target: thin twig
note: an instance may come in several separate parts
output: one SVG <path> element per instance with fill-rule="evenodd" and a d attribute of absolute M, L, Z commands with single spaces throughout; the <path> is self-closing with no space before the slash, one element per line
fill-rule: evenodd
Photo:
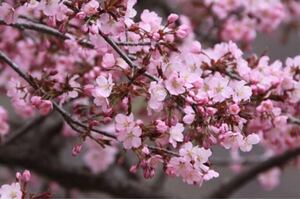
<path fill-rule="evenodd" d="M 106 35 L 99 30 L 99 33 L 108 44 L 116 51 L 119 55 L 130 67 L 134 69 L 138 68 L 133 62 L 122 50 L 115 42 Z M 158 81 L 160 80 L 156 77 L 147 72 L 144 72 L 143 75 L 154 81 Z"/>

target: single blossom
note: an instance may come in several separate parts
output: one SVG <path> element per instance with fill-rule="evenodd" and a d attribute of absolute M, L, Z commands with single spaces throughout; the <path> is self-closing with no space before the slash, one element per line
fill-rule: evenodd
<path fill-rule="evenodd" d="M 8 184 L 2 185 L 0 189 L 0 199 L 21 199 L 23 194 L 22 195 L 21 187 L 19 183 L 13 183 L 9 185 Z"/>
<path fill-rule="evenodd" d="M 185 91 L 185 86 L 184 88 L 185 83 L 184 79 L 179 77 L 178 76 L 175 72 L 174 74 L 173 74 L 169 77 L 168 78 L 165 82 L 166 89 L 168 90 L 170 94 L 175 95 L 179 95 L 184 93 Z"/>
<path fill-rule="evenodd" d="M 17 18 L 17 14 L 14 8 L 9 4 L 5 2 L 2 2 L 1 6 L 0 4 L 0 19 L 4 21 L 5 23 L 10 24 L 16 22 Z"/>
<path fill-rule="evenodd" d="M 92 0 L 90 1 L 86 4 L 83 5 L 82 10 L 87 16 L 90 16 L 96 14 L 98 11 L 99 6 L 100 6 L 98 1 L 96 0 Z"/>
<path fill-rule="evenodd" d="M 119 131 L 117 137 L 118 141 L 123 142 L 123 145 L 125 149 L 138 148 L 142 143 L 141 137 L 142 131 L 140 127 L 138 125 L 130 130 L 126 131 Z"/>
<path fill-rule="evenodd" d="M 106 69 L 107 69 L 111 68 L 115 65 L 116 61 L 113 54 L 108 53 L 104 55 L 102 61 L 102 66 Z"/>
<path fill-rule="evenodd" d="M 246 152 L 251 151 L 252 147 L 252 145 L 258 144 L 260 140 L 260 137 L 256 134 L 251 134 L 249 135 L 241 141 L 240 142 L 240 149 L 244 152 Z"/>
<path fill-rule="evenodd" d="M 170 142 L 175 149 L 177 145 L 177 142 L 182 142 L 184 137 L 183 135 L 184 127 L 182 123 L 177 123 L 176 125 L 171 127 L 169 131 L 170 136 L 169 139 L 169 144 Z"/>
<path fill-rule="evenodd" d="M 93 96 L 96 97 L 105 97 L 105 98 L 109 97 L 112 91 L 114 85 L 111 74 L 107 78 L 103 76 L 101 76 L 97 77 L 96 81 L 96 85 L 94 89 Z"/>
<path fill-rule="evenodd" d="M 267 190 L 271 190 L 278 186 L 280 184 L 280 180 L 281 170 L 278 168 L 276 167 L 272 169 L 259 175 L 258 178 L 259 183 Z"/>
<path fill-rule="evenodd" d="M 247 86 L 245 81 L 233 81 L 235 82 L 231 83 L 231 86 L 234 90 L 233 95 L 233 99 L 235 102 L 239 102 L 243 100 L 245 101 L 249 100 L 252 95 L 252 91 L 251 87 Z"/>
<path fill-rule="evenodd" d="M 135 124 L 134 117 L 132 113 L 128 116 L 124 115 L 125 114 L 120 114 L 116 115 L 115 120 L 115 122 L 116 130 L 121 131 L 127 131 L 125 132 L 132 130 L 134 128 Z"/>
<path fill-rule="evenodd" d="M 221 102 L 231 97 L 233 93 L 233 89 L 229 86 L 229 78 L 227 77 L 222 77 L 220 73 L 216 73 L 213 77 L 209 79 L 207 83 L 208 83 L 209 90 L 208 91 L 209 96 L 212 97 L 215 102 Z"/>

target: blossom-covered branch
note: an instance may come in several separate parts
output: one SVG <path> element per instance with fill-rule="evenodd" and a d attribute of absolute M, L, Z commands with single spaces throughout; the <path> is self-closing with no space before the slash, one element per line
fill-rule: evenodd
<path fill-rule="evenodd" d="M 72 155 L 80 157 L 89 170 L 95 174 L 105 171 L 112 164 L 125 158 L 124 152 L 132 151 L 136 158 L 129 171 L 134 174 L 141 168 L 146 179 L 154 177 L 157 170 L 162 167 L 166 175 L 180 177 L 186 183 L 200 186 L 205 182 L 219 176 L 213 165 L 213 150 L 215 145 L 230 151 L 233 163 L 243 163 L 243 158 L 241 152 L 250 152 L 255 145 L 260 144 L 268 155 L 275 156 L 299 146 L 300 84 L 300 57 L 288 58 L 285 63 L 278 61 L 272 62 L 266 54 L 259 56 L 251 55 L 244 49 L 249 49 L 257 31 L 274 30 L 284 20 L 283 13 L 292 13 L 281 9 L 291 4 L 282 1 L 263 3 L 239 0 L 216 2 L 173 1 L 173 5 L 185 4 L 178 9 L 184 11 L 185 6 L 193 5 L 192 10 L 200 10 L 201 20 L 194 19 L 193 13 L 187 13 L 190 18 L 169 12 L 165 20 L 155 12 L 144 9 L 138 18 L 135 8 L 136 0 L 107 1 L 89 0 L 62 0 L 20 1 L 9 0 L 0 4 L 0 91 L 9 97 L 14 111 L 23 118 L 30 118 L 38 114 L 46 116 L 54 109 L 62 116 L 65 122 L 63 131 L 65 138 L 76 137 L 76 143 L 73 142 Z M 7 110 L 0 106 L 0 135 L 5 138 L 9 131 Z M 197 30 L 217 41 L 227 41 L 220 43 L 212 43 L 206 48 L 196 38 Z M 239 29 L 235 29 L 231 24 L 238 24 Z M 194 26 L 208 28 L 196 30 Z M 61 107 L 69 107 L 67 111 Z"/>

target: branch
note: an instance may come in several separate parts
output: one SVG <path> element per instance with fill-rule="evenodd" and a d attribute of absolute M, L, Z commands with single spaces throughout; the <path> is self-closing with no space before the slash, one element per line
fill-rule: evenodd
<path fill-rule="evenodd" d="M 115 42 L 106 35 L 104 34 L 99 30 L 99 33 L 108 44 L 116 51 L 119 55 L 130 67 L 130 68 L 134 69 L 138 68 L 133 62 L 122 50 Z M 154 81 L 158 82 L 159 80 L 158 78 L 154 76 L 147 72 L 144 72 L 143 75 Z"/>
<path fill-rule="evenodd" d="M 116 139 L 116 136 L 112 135 L 108 133 L 97 129 L 91 128 L 71 117 L 70 114 L 61 107 L 53 100 L 52 101 L 53 105 L 57 112 L 59 112 L 68 123 L 71 123 L 81 127 L 85 129 L 83 130 L 89 131 L 93 131 L 113 139 Z M 17 73 L 31 86 L 34 88 L 36 88 L 36 86 L 31 80 L 28 75 L 25 74 L 16 63 L 15 63 L 2 52 L 0 50 L 0 60 L 2 60 L 6 63 Z M 80 133 L 82 132 L 78 129 L 73 129 L 75 130 Z M 90 137 L 91 137 L 91 135 L 87 135 Z M 74 126 L 71 127 L 75 128 Z"/>
<path fill-rule="evenodd" d="M 44 121 L 46 117 L 40 116 L 39 116 L 35 118 L 34 119 L 23 126 L 14 133 L 12 133 L 12 136 L 5 141 L 2 145 L 8 145 L 14 142 L 19 138 L 25 135 L 30 132 L 30 130 L 36 126 L 36 124 L 39 124 Z"/>
<path fill-rule="evenodd" d="M 59 133 L 61 129 L 61 122 L 56 123 L 52 126 L 37 129 L 46 129 L 46 131 L 41 132 L 31 131 L 31 133 L 21 138 L 19 145 L 11 145 L 0 148 L 0 163 L 6 166 L 17 167 L 15 166 L 26 168 L 49 179 L 59 183 L 62 186 L 68 189 L 76 188 L 82 191 L 97 191 L 107 193 L 119 197 L 143 198 L 166 197 L 161 193 L 151 191 L 151 187 L 128 179 L 122 174 L 116 170 L 118 168 L 110 168 L 109 171 L 104 174 L 96 175 L 83 168 L 72 167 L 69 165 L 63 164 L 60 159 L 58 154 L 53 152 L 52 147 L 57 148 L 53 142 L 53 139 L 62 140 L 61 134 Z M 45 144 L 36 151 L 36 142 L 41 143 L 47 139 L 50 135 L 54 137 L 49 138 L 46 144 Z"/>
<path fill-rule="evenodd" d="M 209 198 L 228 198 L 235 192 L 246 184 L 253 179 L 259 174 L 269 170 L 270 169 L 274 167 L 278 167 L 282 166 L 290 161 L 300 155 L 300 147 L 299 147 L 292 150 L 286 152 L 280 155 L 272 157 L 269 159 L 249 169 L 233 178 L 228 182 L 222 185 L 218 188 L 213 193 L 209 195 Z"/>
<path fill-rule="evenodd" d="M 69 39 L 70 39 L 70 37 L 53 28 L 49 27 L 49 26 L 38 23 L 29 22 L 27 23 L 16 23 L 8 24 L 6 23 L 2 20 L 0 20 L 0 25 L 5 25 L 14 27 L 22 30 L 25 29 L 33 30 L 39 32 L 41 32 L 47 34 L 52 35 L 64 40 Z"/>
<path fill-rule="evenodd" d="M 22 30 L 26 29 L 35 31 L 43 33 L 54 36 L 60 39 L 65 40 L 70 39 L 74 36 L 72 35 L 63 33 L 56 29 L 51 27 L 37 22 L 31 21 L 24 23 L 25 22 L 20 22 L 9 24 L 6 23 L 2 20 L 0 20 L 0 25 L 4 25 L 9 26 Z M 116 42 L 117 45 L 124 46 L 150 46 L 153 44 L 150 42 Z M 89 48 L 93 49 L 94 47 L 94 45 L 88 41 L 80 40 L 78 38 L 78 43 L 83 46 Z M 23 16 L 22 18 L 28 20 L 26 21 L 31 20 L 26 17 Z"/>

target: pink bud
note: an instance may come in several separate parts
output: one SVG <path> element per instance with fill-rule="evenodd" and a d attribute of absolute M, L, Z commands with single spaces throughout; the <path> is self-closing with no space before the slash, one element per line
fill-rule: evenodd
<path fill-rule="evenodd" d="M 95 34 L 99 33 L 99 28 L 97 24 L 93 24 L 89 26 L 90 33 Z"/>
<path fill-rule="evenodd" d="M 72 155 L 75 156 L 76 156 L 80 153 L 82 149 L 82 145 L 81 144 L 77 144 L 79 145 L 74 146 L 72 150 Z"/>
<path fill-rule="evenodd" d="M 35 96 L 31 97 L 31 102 L 33 106 L 37 107 L 41 104 L 42 100 L 40 96 Z"/>
<path fill-rule="evenodd" d="M 260 106 L 257 107 L 257 111 L 260 112 L 271 112 L 273 108 L 273 102 L 270 100 L 265 100 L 267 101 L 263 101 Z"/>
<path fill-rule="evenodd" d="M 160 34 L 158 33 L 154 33 L 152 36 L 152 38 L 156 41 L 158 41 L 160 38 Z"/>
<path fill-rule="evenodd" d="M 166 34 L 168 35 L 164 35 L 164 37 L 163 37 L 166 42 L 173 42 L 174 40 L 175 39 L 173 34 Z"/>
<path fill-rule="evenodd" d="M 191 52 L 195 54 L 197 54 L 201 53 L 202 47 L 200 43 L 201 42 L 195 41 L 194 41 L 191 47 Z"/>
<path fill-rule="evenodd" d="M 143 125 L 144 124 L 142 120 L 138 119 L 136 121 L 137 126 L 138 125 Z"/>
<path fill-rule="evenodd" d="M 88 84 L 89 85 L 85 85 L 83 89 L 84 90 L 84 94 L 88 96 L 92 96 L 93 88 L 94 90 L 94 85 Z"/>
<path fill-rule="evenodd" d="M 92 126 L 97 126 L 101 123 L 99 121 L 95 120 L 91 120 L 90 122 L 89 120 L 89 125 Z"/>
<path fill-rule="evenodd" d="M 136 173 L 138 168 L 138 166 L 137 165 L 133 165 L 133 167 L 132 165 L 129 171 L 132 173 Z"/>
<path fill-rule="evenodd" d="M 182 39 L 183 39 L 188 36 L 189 31 L 190 27 L 184 24 L 180 26 L 179 26 L 178 30 L 176 32 L 176 36 Z"/>
<path fill-rule="evenodd" d="M 111 122 L 112 120 L 112 118 L 110 117 L 104 117 L 103 120 L 104 123 L 107 124 Z"/>
<path fill-rule="evenodd" d="M 208 107 L 207 109 L 207 113 L 209 116 L 213 116 L 217 111 L 218 110 L 212 107 Z"/>
<path fill-rule="evenodd" d="M 179 17 L 177 14 L 172 13 L 172 15 L 171 13 L 168 17 L 168 23 L 171 24 L 175 23 L 177 21 Z"/>
<path fill-rule="evenodd" d="M 53 105 L 51 101 L 49 100 L 42 100 L 42 101 L 38 108 L 40 112 L 41 115 L 46 115 L 51 111 L 53 110 Z"/>
<path fill-rule="evenodd" d="M 22 180 L 22 176 L 20 172 L 18 172 L 17 171 L 16 176 L 17 181 L 21 181 Z"/>
<path fill-rule="evenodd" d="M 149 147 L 144 146 L 142 150 L 143 153 L 147 155 L 151 153 L 150 152 L 148 148 Z"/>
<path fill-rule="evenodd" d="M 233 104 L 229 106 L 229 113 L 235 115 L 237 115 L 240 111 L 240 109 L 238 105 L 237 104 Z"/>
<path fill-rule="evenodd" d="M 203 86 L 203 81 L 198 80 L 192 83 L 194 87 L 199 89 L 200 88 Z"/>
<path fill-rule="evenodd" d="M 84 20 L 84 19 L 86 16 L 87 15 L 83 12 L 79 12 L 76 14 L 76 18 L 81 19 L 79 20 Z"/>
<path fill-rule="evenodd" d="M 102 62 L 102 66 L 107 69 L 108 68 L 110 68 L 114 66 L 116 62 L 113 54 L 108 53 L 104 55 L 103 58 Z"/>
<path fill-rule="evenodd" d="M 25 170 L 23 173 L 22 177 L 24 181 L 25 182 L 29 182 L 31 178 L 31 174 L 29 170 Z"/>
<path fill-rule="evenodd" d="M 156 120 L 157 125 L 156 123 L 156 129 L 159 133 L 163 133 L 167 131 L 169 127 L 168 127 L 164 121 L 160 120 Z"/>

